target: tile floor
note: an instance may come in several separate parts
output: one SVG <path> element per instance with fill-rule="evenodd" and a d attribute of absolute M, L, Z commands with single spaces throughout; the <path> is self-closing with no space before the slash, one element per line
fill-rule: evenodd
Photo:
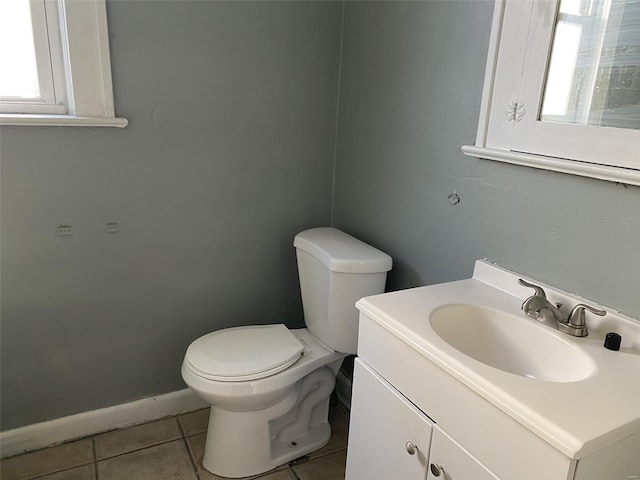
<path fill-rule="evenodd" d="M 101 434 L 53 447 L 4 459 L 0 463 L 0 477 L 4 480 L 24 480 L 28 479 L 49 480 L 214 480 L 222 478 L 204 470 L 202 460 L 209 410 L 205 409 L 187 414 Z M 344 480 L 348 426 L 348 414 L 339 406 L 331 410 L 330 417 L 333 433 L 331 440 L 326 446 L 293 465 L 285 465 L 253 478 L 264 480 Z"/>

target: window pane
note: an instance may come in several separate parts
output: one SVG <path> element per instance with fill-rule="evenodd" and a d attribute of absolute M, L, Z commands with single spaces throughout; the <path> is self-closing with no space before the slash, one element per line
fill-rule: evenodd
<path fill-rule="evenodd" d="M 541 121 L 640 129 L 640 0 L 561 0 L 545 88 Z"/>
<path fill-rule="evenodd" d="M 0 97 L 9 97 L 36 98 L 40 95 L 38 83 L 38 77 L 31 19 L 30 4 L 29 0 L 0 0 Z"/>
<path fill-rule="evenodd" d="M 543 116 L 553 115 L 566 116 L 572 89 L 572 81 L 577 59 L 581 35 L 581 29 L 579 25 L 563 22 L 558 22 L 556 29 L 554 41 L 554 47 L 548 74 L 544 98 Z"/>

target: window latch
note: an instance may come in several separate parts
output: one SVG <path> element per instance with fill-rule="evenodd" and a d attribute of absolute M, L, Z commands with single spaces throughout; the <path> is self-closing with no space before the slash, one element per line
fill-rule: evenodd
<path fill-rule="evenodd" d="M 513 121 L 517 122 L 521 121 L 524 116 L 526 112 L 525 106 L 522 102 L 512 101 L 508 106 L 505 112 L 508 121 Z"/>

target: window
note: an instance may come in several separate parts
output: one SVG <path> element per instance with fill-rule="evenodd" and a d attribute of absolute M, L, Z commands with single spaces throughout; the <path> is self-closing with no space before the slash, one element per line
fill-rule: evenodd
<path fill-rule="evenodd" d="M 52 125 L 127 126 L 127 119 L 115 118 L 112 87 L 105 0 L 0 0 L 0 125 Z"/>
<path fill-rule="evenodd" d="M 496 4 L 476 146 L 463 146 L 464 153 L 474 156 L 631 184 L 640 185 L 640 0 L 525 0 L 519 1 L 498 0 Z"/>

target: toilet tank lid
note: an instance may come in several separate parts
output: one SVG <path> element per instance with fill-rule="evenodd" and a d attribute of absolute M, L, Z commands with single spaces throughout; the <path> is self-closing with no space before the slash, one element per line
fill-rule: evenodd
<path fill-rule="evenodd" d="M 294 247 L 304 251 L 320 261 L 331 271 L 347 273 L 382 273 L 391 270 L 392 260 L 390 256 L 383 252 L 337 229 L 329 227 L 321 227 L 306 230 L 296 235 L 294 239 Z"/>

